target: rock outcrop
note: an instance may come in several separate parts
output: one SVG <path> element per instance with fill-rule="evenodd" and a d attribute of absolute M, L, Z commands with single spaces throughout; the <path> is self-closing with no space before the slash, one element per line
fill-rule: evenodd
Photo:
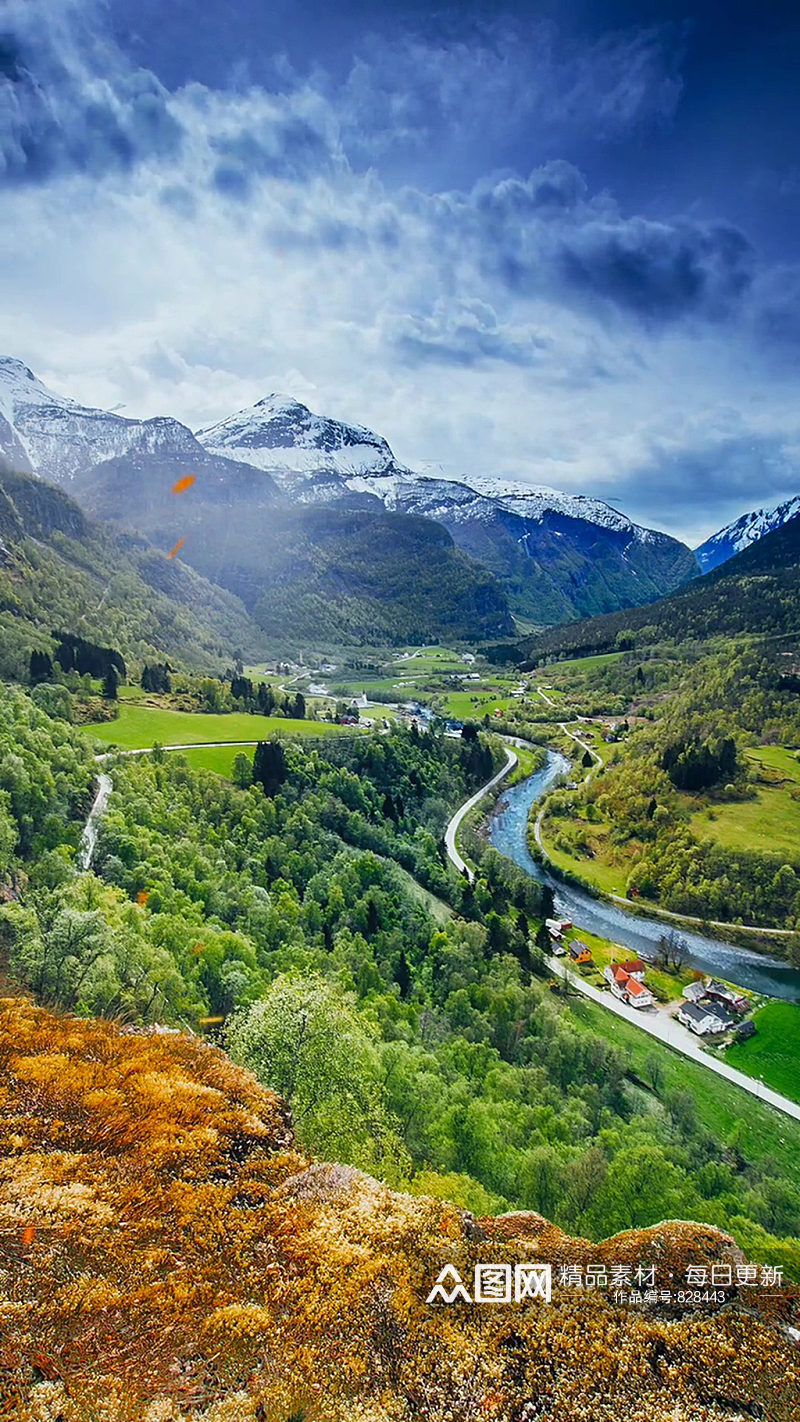
<path fill-rule="evenodd" d="M 283 1104 L 218 1051 L 188 1036 L 126 1032 L 109 1023 L 54 1016 L 21 999 L 0 1001 L 0 1417 L 27 1422 L 298 1422 L 442 1422 L 484 1418 L 504 1422 L 724 1422 L 753 1417 L 786 1422 L 800 1415 L 800 1356 L 792 1340 L 798 1302 L 790 1290 L 730 1286 L 707 1302 L 659 1298 L 620 1303 L 608 1285 L 579 1289 L 566 1282 L 571 1266 L 626 1266 L 682 1276 L 688 1266 L 743 1265 L 733 1239 L 712 1228 L 674 1221 L 598 1243 L 570 1238 L 536 1213 L 477 1220 L 445 1202 L 399 1194 L 351 1167 L 309 1162 L 296 1147 Z M 434 1282 L 447 1265 L 471 1288 L 476 1263 L 553 1265 L 553 1298 L 510 1303 L 426 1303 Z"/>

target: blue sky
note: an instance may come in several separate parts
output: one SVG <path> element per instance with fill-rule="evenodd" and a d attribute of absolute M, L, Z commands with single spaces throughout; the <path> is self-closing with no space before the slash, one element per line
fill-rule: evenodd
<path fill-rule="evenodd" d="M 4 215 L 0 231 L 0 345 L 66 394 L 138 415 L 170 413 L 197 427 L 278 389 L 383 433 L 405 463 L 455 476 L 498 475 L 611 498 L 634 517 L 695 541 L 746 509 L 799 491 L 800 434 L 796 377 L 800 336 L 798 100 L 800 13 L 793 4 L 592 3 L 524 4 L 321 3 L 312 0 L 7 0 L 0 28 L 0 162 Z"/>

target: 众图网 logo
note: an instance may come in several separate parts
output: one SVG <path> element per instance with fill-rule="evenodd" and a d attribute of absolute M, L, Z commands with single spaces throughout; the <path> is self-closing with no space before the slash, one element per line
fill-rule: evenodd
<path fill-rule="evenodd" d="M 475 1265 L 473 1277 L 470 1281 L 472 1293 L 466 1286 L 459 1272 L 451 1265 L 446 1265 L 440 1272 L 425 1302 L 450 1304 L 455 1302 L 511 1304 L 537 1298 L 545 1302 L 551 1301 L 552 1269 L 551 1264 L 502 1264 L 480 1263 Z"/>

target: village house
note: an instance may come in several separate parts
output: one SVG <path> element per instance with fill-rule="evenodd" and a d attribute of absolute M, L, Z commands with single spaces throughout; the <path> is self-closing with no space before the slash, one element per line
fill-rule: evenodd
<path fill-rule="evenodd" d="M 749 1010 L 750 1004 L 749 1000 L 739 994 L 732 988 L 716 980 L 711 979 L 706 985 L 705 996 L 712 1001 L 717 1002 L 741 1016 Z"/>
<path fill-rule="evenodd" d="M 654 1004 L 654 997 L 644 982 L 646 967 L 639 959 L 623 964 L 610 964 L 604 970 L 604 977 L 609 984 L 613 993 L 621 1000 L 639 1009 L 647 1008 Z"/>
<path fill-rule="evenodd" d="M 569 946 L 569 956 L 576 964 L 588 964 L 592 962 L 592 958 L 591 951 L 585 943 L 579 940 L 574 940 Z"/>
<path fill-rule="evenodd" d="M 682 995 L 688 1002 L 696 1003 L 706 996 L 706 989 L 704 980 L 701 979 L 688 984 L 683 988 Z"/>
<path fill-rule="evenodd" d="M 560 920 L 552 918 L 545 919 L 545 925 L 552 937 L 560 937 L 573 926 L 571 921 L 567 920 Z"/>
<path fill-rule="evenodd" d="M 646 975 L 646 965 L 641 959 L 636 959 L 613 965 L 613 967 L 620 969 L 628 975 L 643 983 Z"/>
<path fill-rule="evenodd" d="M 677 1020 L 698 1036 L 712 1035 L 722 1032 L 732 1025 L 733 1019 L 724 1008 L 717 1004 L 684 1002 L 677 1012 Z"/>

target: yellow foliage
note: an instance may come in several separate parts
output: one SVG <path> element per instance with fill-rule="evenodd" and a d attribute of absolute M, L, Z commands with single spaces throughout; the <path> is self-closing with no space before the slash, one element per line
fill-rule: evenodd
<path fill-rule="evenodd" d="M 447 1201 L 398 1194 L 350 1167 L 310 1162 L 297 1151 L 282 1103 L 218 1051 L 190 1036 L 123 1030 L 108 1023 L 57 1017 L 20 1000 L 0 1000 L 0 1419 L 27 1422 L 280 1422 L 297 1412 L 312 1422 L 525 1422 L 536 1417 L 584 1422 L 728 1422 L 737 1414 L 789 1422 L 800 1414 L 799 1356 L 784 1330 L 797 1303 L 749 1289 L 716 1311 L 615 1304 L 611 1292 L 555 1289 L 552 1305 L 429 1307 L 424 1300 L 443 1265 L 451 1262 L 467 1280 L 476 1262 L 657 1263 L 661 1269 L 739 1259 L 733 1241 L 714 1229 L 673 1222 L 597 1244 L 570 1238 L 536 1214 L 477 1220 Z"/>

